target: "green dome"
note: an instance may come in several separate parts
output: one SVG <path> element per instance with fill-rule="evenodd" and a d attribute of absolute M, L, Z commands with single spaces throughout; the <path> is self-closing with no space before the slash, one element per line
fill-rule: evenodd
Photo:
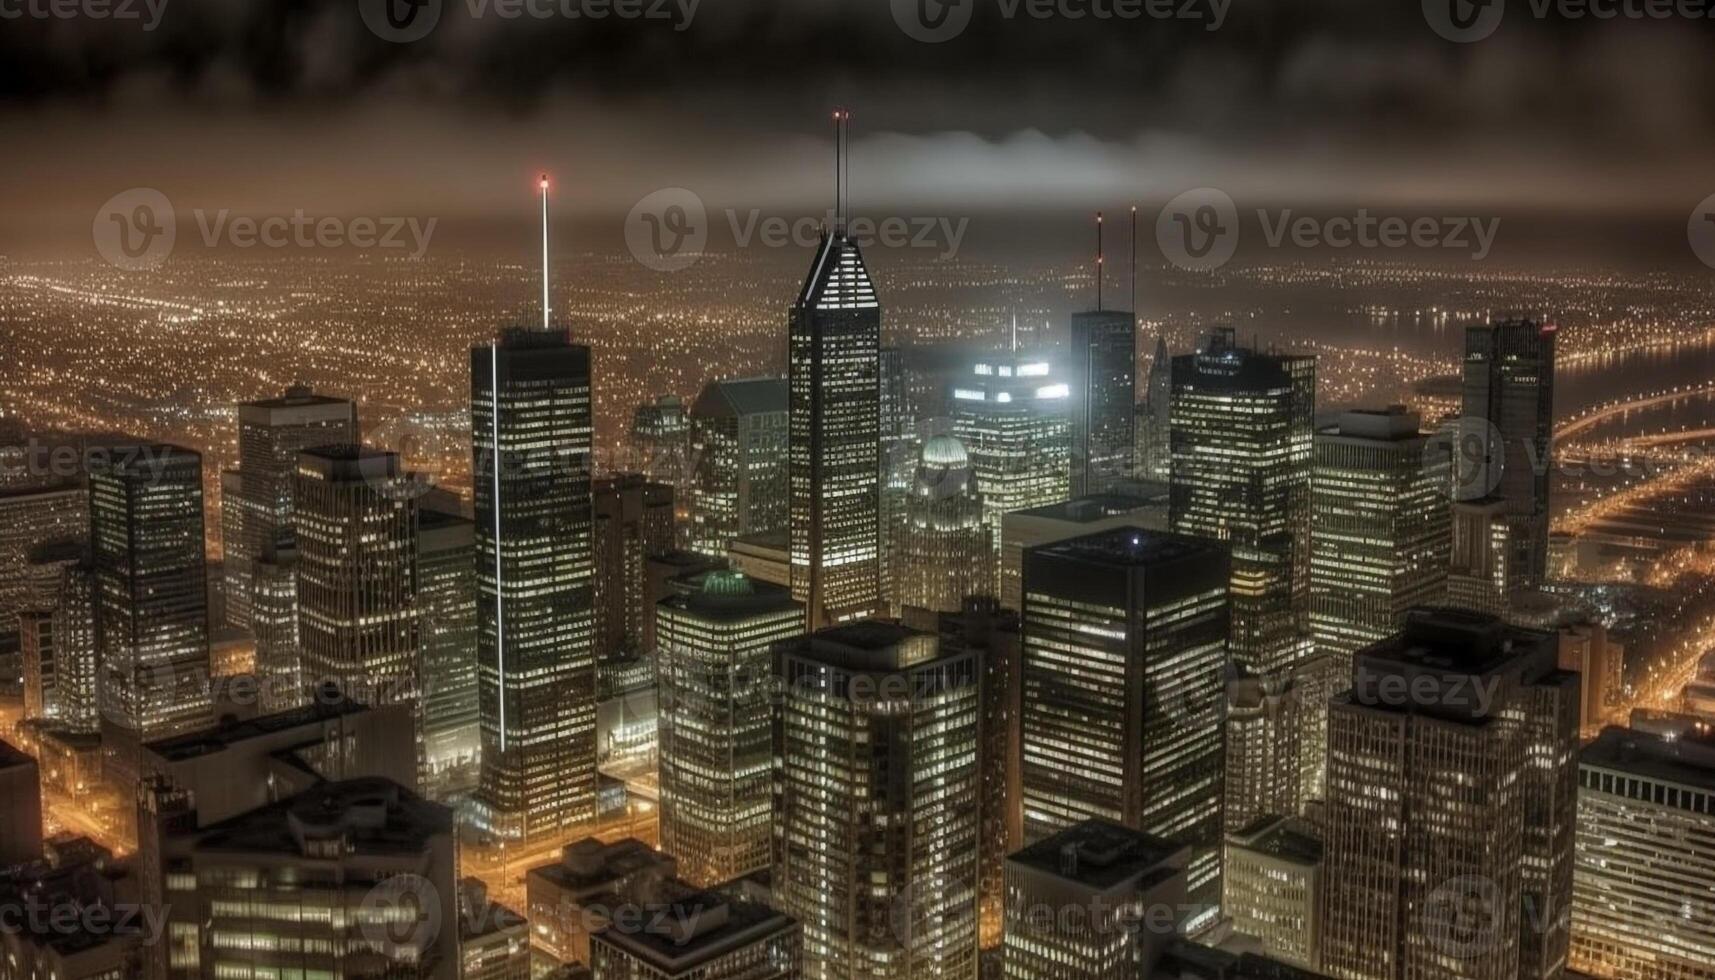
<path fill-rule="evenodd" d="M 716 570 L 706 574 L 703 581 L 702 590 L 705 594 L 721 596 L 732 596 L 749 595 L 754 593 L 754 587 L 750 579 L 741 572 L 726 570 Z"/>

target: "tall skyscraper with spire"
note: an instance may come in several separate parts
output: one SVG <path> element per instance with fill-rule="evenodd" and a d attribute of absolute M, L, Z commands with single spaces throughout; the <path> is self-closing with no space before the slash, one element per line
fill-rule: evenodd
<path fill-rule="evenodd" d="M 1107 492 L 1132 475 L 1135 435 L 1136 322 L 1133 312 L 1103 308 L 1102 289 L 1104 259 L 1101 240 L 1102 215 L 1095 216 L 1098 232 L 1096 267 L 1096 308 L 1072 314 L 1067 366 L 1070 389 L 1072 456 L 1071 497 Z"/>
<path fill-rule="evenodd" d="M 876 613 L 882 602 L 880 551 L 880 306 L 858 244 L 847 235 L 845 225 L 846 111 L 836 110 L 836 208 L 833 226 L 823 232 L 810 272 L 789 315 L 789 484 L 790 576 L 793 598 L 805 605 L 808 626 L 815 628 Z"/>
<path fill-rule="evenodd" d="M 596 673 L 593 647 L 591 454 L 592 448 L 591 360 L 589 347 L 572 344 L 566 331 L 551 329 L 547 289 L 546 176 L 542 181 L 544 225 L 543 326 L 507 330 L 497 343 L 474 347 L 471 356 L 471 404 L 478 591 L 478 675 L 482 762 L 477 802 L 488 829 L 504 837 L 530 837 L 592 820 L 595 812 Z"/>

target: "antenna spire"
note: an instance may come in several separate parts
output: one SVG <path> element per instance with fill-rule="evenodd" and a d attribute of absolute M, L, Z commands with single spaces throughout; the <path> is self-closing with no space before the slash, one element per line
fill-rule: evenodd
<path fill-rule="evenodd" d="M 540 175 L 539 184 L 541 199 L 542 233 L 542 305 L 543 330 L 550 330 L 549 271 L 549 226 L 548 203 L 549 177 L 544 173 Z"/>
<path fill-rule="evenodd" d="M 1011 332 L 1011 348 L 1013 353 L 1017 353 L 1018 347 L 1017 318 L 1015 308 L 1012 313 Z"/>
<path fill-rule="evenodd" d="M 1137 207 L 1133 204 L 1130 208 L 1130 273 L 1131 309 L 1135 320 L 1137 316 L 1137 277 L 1136 254 L 1137 232 Z"/>
<path fill-rule="evenodd" d="M 1097 239 L 1096 262 L 1096 310 L 1101 311 L 1103 307 L 1102 302 L 1103 270 L 1104 261 L 1103 240 L 1103 217 L 1102 212 L 1098 211 L 1095 216 Z"/>
<path fill-rule="evenodd" d="M 835 132 L 836 156 L 835 162 L 836 192 L 834 226 L 834 234 L 844 235 L 847 213 L 848 175 L 847 123 L 849 119 L 849 110 L 836 107 L 833 112 L 833 119 Z"/>

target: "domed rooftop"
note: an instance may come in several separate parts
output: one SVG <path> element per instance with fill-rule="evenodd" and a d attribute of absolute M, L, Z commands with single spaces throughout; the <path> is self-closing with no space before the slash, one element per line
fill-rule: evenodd
<path fill-rule="evenodd" d="M 716 570 L 707 573 L 703 579 L 702 590 L 705 594 L 723 596 L 738 596 L 754 594 L 755 590 L 751 581 L 744 573 L 728 570 Z"/>
<path fill-rule="evenodd" d="M 926 465 L 949 467 L 963 467 L 969 464 L 965 447 L 959 439 L 950 435 L 937 435 L 926 441 L 922 449 L 921 460 Z"/>

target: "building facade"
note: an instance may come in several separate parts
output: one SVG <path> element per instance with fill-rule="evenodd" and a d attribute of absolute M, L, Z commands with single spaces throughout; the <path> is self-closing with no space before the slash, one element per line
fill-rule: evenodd
<path fill-rule="evenodd" d="M 1136 319 L 1132 312 L 1100 309 L 1072 314 L 1065 372 L 1069 393 L 1072 476 L 1069 496 L 1077 497 L 1113 491 L 1118 484 L 1131 479 L 1135 447 L 1136 379 Z"/>
<path fill-rule="evenodd" d="M 954 384 L 951 393 L 953 433 L 965 446 L 977 483 L 983 488 L 985 520 L 998 531 L 1002 514 L 1057 503 L 1072 496 L 1070 389 L 1063 373 L 1053 371 L 1053 361 L 1045 353 L 1012 351 L 987 354 L 977 359 L 969 374 Z"/>
<path fill-rule="evenodd" d="M 995 594 L 995 554 L 993 527 L 984 521 L 984 497 L 963 444 L 955 437 L 942 435 L 925 441 L 892 551 L 894 591 L 898 608 L 918 608 L 938 612 L 957 612 L 967 597 Z"/>
<path fill-rule="evenodd" d="M 700 553 L 723 558 L 732 541 L 744 535 L 787 531 L 788 381 L 779 377 L 711 381 L 690 408 L 692 472 L 688 503 L 689 546 Z"/>

